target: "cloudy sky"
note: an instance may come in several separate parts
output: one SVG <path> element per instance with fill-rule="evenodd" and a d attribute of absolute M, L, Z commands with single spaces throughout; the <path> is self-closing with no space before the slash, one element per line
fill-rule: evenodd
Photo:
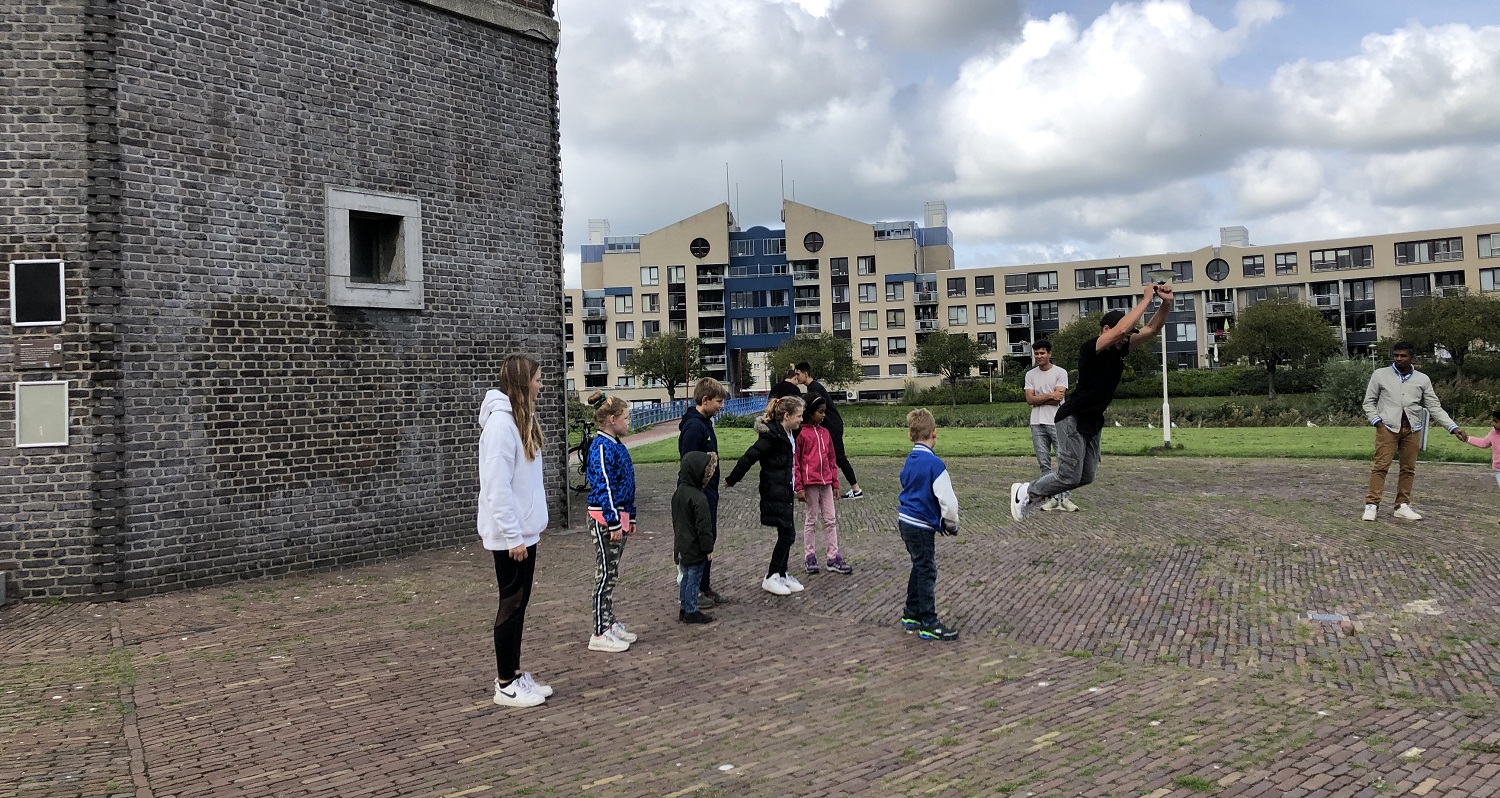
<path fill-rule="evenodd" d="M 921 219 L 924 200 L 946 200 L 961 268 L 1188 250 L 1218 242 L 1218 227 L 1243 223 L 1255 244 L 1500 221 L 1500 17 L 1496 0 L 721 0 L 558 0 L 567 282 L 576 286 L 578 255 L 590 218 L 608 218 L 615 236 L 649 232 L 726 200 L 726 162 L 743 226 L 777 224 L 784 169 L 787 196 L 862 221 Z"/>

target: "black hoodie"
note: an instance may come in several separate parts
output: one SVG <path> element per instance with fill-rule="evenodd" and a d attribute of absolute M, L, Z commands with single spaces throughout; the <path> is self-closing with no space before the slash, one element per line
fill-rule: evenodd
<path fill-rule="evenodd" d="M 712 420 L 703 416 L 695 407 L 689 407 L 679 423 L 679 458 L 693 451 L 718 453 L 716 431 Z M 721 469 L 716 465 L 711 480 L 702 486 L 703 491 L 713 496 L 717 496 Z"/>
<path fill-rule="evenodd" d="M 680 463 L 679 482 L 671 502 L 675 554 L 679 565 L 688 566 L 703 562 L 713 550 L 714 542 L 711 510 L 702 486 L 705 481 L 709 455 L 703 452 L 693 451 L 683 456 Z"/>

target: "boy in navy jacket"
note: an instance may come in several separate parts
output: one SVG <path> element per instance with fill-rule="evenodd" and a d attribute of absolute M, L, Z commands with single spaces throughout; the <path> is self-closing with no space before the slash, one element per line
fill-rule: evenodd
<path fill-rule="evenodd" d="M 711 475 L 702 485 L 702 491 L 708 499 L 712 538 L 716 541 L 720 473 L 717 463 L 718 448 L 713 420 L 723 407 L 727 392 L 719 381 L 706 376 L 696 383 L 693 392 L 694 407 L 687 410 L 679 424 L 679 459 L 694 451 L 715 454 L 715 466 Z M 699 589 L 701 603 L 710 608 L 724 599 L 712 589 L 711 578 L 712 562 L 705 562 Z"/>
<path fill-rule="evenodd" d="M 940 623 L 935 610 L 935 589 L 937 574 L 935 558 L 935 538 L 936 534 L 957 535 L 959 527 L 958 505 L 945 464 L 932 452 L 937 438 L 935 421 L 929 410 L 922 408 L 907 413 L 909 436 L 914 445 L 900 473 L 901 490 L 899 500 L 898 529 L 912 561 L 912 565 L 901 623 L 907 632 L 916 631 L 923 640 L 957 640 L 958 632 Z"/>

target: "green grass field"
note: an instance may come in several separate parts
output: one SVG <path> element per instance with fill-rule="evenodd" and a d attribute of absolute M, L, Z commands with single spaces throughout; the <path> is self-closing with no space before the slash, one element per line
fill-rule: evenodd
<path fill-rule="evenodd" d="M 1243 427 L 1239 428 L 1183 428 L 1171 430 L 1174 448 L 1169 456 L 1212 458 L 1320 458 L 1365 460 L 1373 455 L 1374 433 L 1370 427 Z M 1029 456 L 1033 453 L 1029 428 L 940 428 L 936 451 L 943 457 L 999 456 Z M 911 447 L 904 428 L 849 428 L 844 436 L 847 453 L 853 457 L 904 457 Z M 1102 453 L 1117 456 L 1148 455 L 1151 447 L 1162 445 L 1162 430 L 1130 427 L 1105 429 L 1102 438 Z M 1451 436 L 1434 432 L 1422 460 L 1489 464 L 1491 452 L 1461 443 Z M 738 428 L 719 429 L 719 450 L 726 461 L 736 459 L 754 441 L 754 430 Z M 676 462 L 678 456 L 674 437 L 632 449 L 632 459 L 638 463 Z"/>

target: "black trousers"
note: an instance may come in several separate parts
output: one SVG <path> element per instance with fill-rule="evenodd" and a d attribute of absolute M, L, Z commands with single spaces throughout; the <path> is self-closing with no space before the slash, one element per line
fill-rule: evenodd
<path fill-rule="evenodd" d="M 715 487 L 711 489 L 705 488 L 704 492 L 709 502 L 711 518 L 712 536 L 716 545 L 718 527 L 717 522 L 719 499 L 718 489 Z M 712 592 L 711 579 L 712 561 L 704 561 L 699 591 L 703 593 Z"/>
<path fill-rule="evenodd" d="M 786 575 L 788 568 L 790 551 L 796 538 L 794 531 L 790 525 L 786 527 L 776 527 L 777 537 L 767 575 Z"/>
<path fill-rule="evenodd" d="M 834 449 L 836 463 L 847 480 L 849 490 L 859 482 L 845 451 L 843 438 L 844 430 L 842 423 L 835 425 L 829 425 L 825 423 L 825 428 L 829 431 Z"/>
<path fill-rule="evenodd" d="M 518 562 L 512 559 L 508 551 L 493 551 L 499 598 L 494 625 L 494 642 L 498 677 L 507 683 L 520 674 L 520 653 L 526 609 L 530 598 L 534 579 L 537 545 L 526 548 L 528 555 L 525 560 Z"/>

